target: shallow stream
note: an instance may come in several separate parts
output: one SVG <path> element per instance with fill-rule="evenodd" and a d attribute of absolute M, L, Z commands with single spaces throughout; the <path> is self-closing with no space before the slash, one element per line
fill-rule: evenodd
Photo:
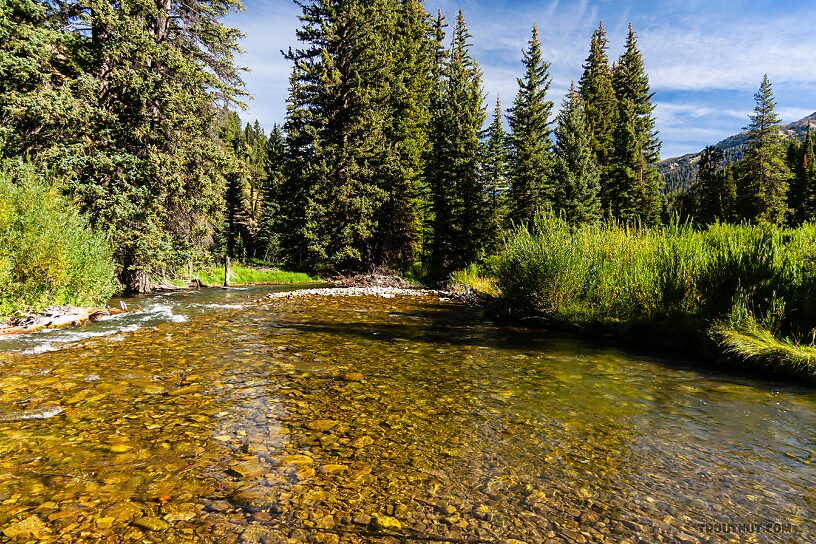
<path fill-rule="evenodd" d="M 688 365 L 592 345 L 557 334 L 491 324 L 472 309 L 434 298 L 312 298 L 254 302 L 268 290 L 186 292 L 138 300 L 145 310 L 86 327 L 0 341 L 0 541 L 89 542 L 307 542 L 332 543 L 465 542 L 679 542 L 815 542 L 816 533 L 816 391 L 705 372 Z"/>

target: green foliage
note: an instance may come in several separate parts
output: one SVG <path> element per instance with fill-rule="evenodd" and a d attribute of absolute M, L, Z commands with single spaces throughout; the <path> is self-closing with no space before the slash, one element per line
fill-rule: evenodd
<path fill-rule="evenodd" d="M 645 225 L 659 225 L 663 205 L 661 192 L 662 182 L 656 168 L 660 152 L 661 144 L 655 128 L 653 96 L 636 36 L 630 23 L 625 51 L 612 70 L 612 82 L 618 103 L 618 113 L 614 150 L 609 167 L 610 177 L 609 205 L 615 218 L 631 224 L 638 222 Z"/>
<path fill-rule="evenodd" d="M 601 218 L 600 187 L 600 180 L 586 121 L 584 106 L 573 86 L 569 95 L 564 101 L 556 129 L 555 162 L 553 173 L 553 180 L 555 187 L 555 202 L 554 209 L 564 217 L 569 223 L 573 224 L 597 221 Z"/>
<path fill-rule="evenodd" d="M 470 264 L 466 268 L 455 271 L 449 276 L 449 285 L 454 291 L 463 289 L 472 291 L 494 297 L 498 296 L 501 294 L 498 288 L 496 278 L 491 275 L 487 274 L 476 264 Z"/>
<path fill-rule="evenodd" d="M 788 163 L 793 174 L 788 195 L 789 224 L 797 225 L 816 217 L 816 151 L 811 133 L 808 131 L 800 146 L 791 141 L 788 156 Z"/>
<path fill-rule="evenodd" d="M 782 136 L 779 132 L 779 118 L 775 111 L 775 102 L 771 84 L 766 74 L 763 79 L 759 90 L 754 96 L 756 105 L 748 128 L 747 150 L 744 159 L 738 164 L 740 208 L 742 217 L 754 222 L 778 225 L 783 223 L 787 214 L 787 195 L 789 182 L 791 175 L 786 162 L 786 151 Z"/>
<path fill-rule="evenodd" d="M 616 325 L 644 321 L 672 320 L 698 323 L 701 334 L 714 324 L 730 318 L 729 327 L 737 329 L 740 321 L 754 320 L 777 337 L 790 339 L 790 343 L 812 342 L 816 321 L 816 225 L 806 224 L 797 229 L 783 229 L 767 225 L 737 225 L 715 224 L 703 232 L 679 223 L 656 229 L 642 229 L 623 226 L 593 224 L 575 228 L 549 214 L 538 218 L 532 231 L 523 227 L 512 234 L 498 269 L 499 286 L 514 315 L 543 315 L 564 323 Z"/>
<path fill-rule="evenodd" d="M 793 231 L 763 226 L 715 224 L 703 232 L 679 223 L 656 229 L 642 229 L 611 225 L 588 225 L 573 229 L 560 219 L 546 215 L 538 218 L 534 230 L 519 229 L 511 236 L 499 270 L 501 286 L 513 306 L 523 313 L 542 313 L 569 321 L 622 321 L 638 319 L 659 319 L 682 315 L 711 319 L 722 317 L 731 310 L 736 295 L 743 292 L 749 299 L 755 315 L 764 315 L 781 300 L 785 302 L 784 319 L 780 319 L 779 332 L 801 338 L 816 327 L 816 306 L 812 294 L 816 288 L 816 273 L 811 265 L 816 261 L 816 227 L 809 224 Z"/>
<path fill-rule="evenodd" d="M 422 164 L 425 149 L 431 49 L 425 11 L 417 1 L 378 0 L 374 2 L 335 3 L 316 1 L 302 3 L 302 26 L 297 35 L 303 47 L 287 54 L 294 65 L 285 129 L 287 134 L 287 163 L 278 229 L 287 263 L 313 269 L 358 269 L 378 264 L 402 264 L 411 260 L 421 247 L 427 200 Z"/>
<path fill-rule="evenodd" d="M 111 250 L 104 235 L 89 228 L 88 222 L 71 202 L 63 197 L 56 182 L 50 184 L 36 175 L 30 167 L 6 165 L 0 172 L 0 315 L 4 316 L 17 310 L 28 309 L 39 311 L 48 306 L 65 304 L 83 306 L 102 304 L 111 296 L 116 288 Z"/>
<path fill-rule="evenodd" d="M 555 196 L 555 192 L 551 179 L 553 161 L 550 134 L 550 118 L 553 102 L 546 99 L 551 83 L 548 63 L 543 60 L 537 26 L 534 26 L 527 50 L 524 51 L 522 60 L 525 70 L 524 77 L 518 79 L 519 89 L 508 117 L 511 132 L 510 137 L 510 186 L 509 197 L 511 209 L 510 216 L 515 223 L 530 222 L 538 211 L 552 206 Z"/>
<path fill-rule="evenodd" d="M 438 102 L 432 124 L 432 157 L 428 159 L 427 173 L 431 186 L 433 213 L 433 235 L 430 262 L 432 273 L 443 274 L 479 259 L 483 253 L 484 193 L 479 179 L 480 135 L 485 116 L 483 103 L 481 71 L 471 55 L 470 34 L 460 10 L 453 32 L 452 43 L 442 69 Z"/>
<path fill-rule="evenodd" d="M 607 39 L 603 25 L 599 24 L 598 28 L 592 35 L 589 54 L 585 62 L 582 76 L 579 82 L 579 93 L 585 105 L 588 131 L 591 139 L 591 145 L 599 171 L 602 209 L 607 217 L 611 209 L 612 191 L 610 183 L 612 172 L 612 158 L 614 151 L 614 128 L 617 122 L 617 100 L 613 86 L 607 51 Z"/>
<path fill-rule="evenodd" d="M 483 233 L 486 254 L 490 255 L 496 253 L 500 247 L 503 235 L 503 230 L 509 212 L 507 195 L 508 189 L 508 152 L 507 137 L 502 124 L 503 113 L 500 100 L 497 96 L 496 106 L 494 112 L 493 121 L 485 131 L 482 145 L 481 158 L 481 182 L 486 198 Z"/>
<path fill-rule="evenodd" d="M 255 284 L 290 284 L 311 283 L 321 281 L 320 277 L 300 272 L 290 272 L 274 268 L 250 266 L 245 266 L 238 263 L 231 263 L 230 285 Z M 197 271 L 195 275 L 204 285 L 213 286 L 224 286 L 224 265 L 212 265 Z"/>
<path fill-rule="evenodd" d="M 237 0 L 177 3 L 142 0 L 121 4 L 98 0 L 87 2 L 33 2 L 26 0 L 3 0 L 0 32 L 4 45 L 0 60 L 0 107 L 0 153 L 8 157 L 30 156 L 33 162 L 60 175 L 96 227 L 105 230 L 112 241 L 121 281 L 132 290 L 147 290 L 150 272 L 188 265 L 212 246 L 214 232 L 221 219 L 224 177 L 232 157 L 212 134 L 218 111 L 214 103 L 233 103 L 240 95 L 241 81 L 234 60 L 240 33 L 221 24 L 228 11 L 241 7 Z"/>

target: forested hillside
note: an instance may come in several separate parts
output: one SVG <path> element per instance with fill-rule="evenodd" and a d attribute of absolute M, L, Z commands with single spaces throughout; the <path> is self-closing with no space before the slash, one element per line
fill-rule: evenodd
<path fill-rule="evenodd" d="M 670 192 L 687 189 L 697 174 L 702 152 L 663 159 L 656 165 L 663 179 L 666 192 Z M 735 162 L 743 157 L 749 135 L 748 131 L 744 131 L 724 139 L 712 146 L 723 151 L 724 156 L 728 162 Z M 780 133 L 785 137 L 802 141 L 808 132 L 813 132 L 816 127 L 816 113 L 797 121 L 779 126 Z"/>

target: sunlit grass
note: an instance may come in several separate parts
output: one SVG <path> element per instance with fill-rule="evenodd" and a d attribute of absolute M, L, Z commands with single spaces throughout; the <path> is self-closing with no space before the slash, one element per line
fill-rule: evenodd
<path fill-rule="evenodd" d="M 230 283 L 235 285 L 250 284 L 291 284 L 321 282 L 321 277 L 300 272 L 292 272 L 271 268 L 265 268 L 247 267 L 234 262 L 231 266 Z M 197 277 L 204 285 L 213 286 L 224 285 L 224 266 L 220 266 L 211 266 L 198 272 Z"/>
<path fill-rule="evenodd" d="M 453 272 L 450 276 L 450 283 L 452 288 L 459 286 L 464 287 L 473 291 L 495 297 L 499 296 L 501 293 L 498 287 L 498 280 L 492 275 L 483 274 L 477 265 L 473 264 L 464 269 Z"/>
<path fill-rule="evenodd" d="M 809 224 L 797 229 L 750 225 L 715 225 L 702 232 L 680 223 L 652 230 L 611 225 L 589 225 L 574 229 L 556 217 L 544 214 L 531 229 L 521 228 L 512 233 L 498 267 L 498 287 L 512 316 L 540 315 L 569 325 L 618 327 L 635 322 L 675 321 L 702 323 L 698 338 L 713 338 L 723 354 L 754 366 L 765 364 L 791 370 L 798 375 L 815 376 L 809 336 L 816 327 L 816 226 Z M 756 325 L 749 328 L 741 325 L 750 321 Z"/>

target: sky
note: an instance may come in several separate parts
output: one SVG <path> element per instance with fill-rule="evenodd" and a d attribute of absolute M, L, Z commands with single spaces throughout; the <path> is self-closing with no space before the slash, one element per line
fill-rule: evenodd
<path fill-rule="evenodd" d="M 633 24 L 655 96 L 657 126 L 663 143 L 663 158 L 694 152 L 740 131 L 747 124 L 763 74 L 767 73 L 774 87 L 778 112 L 784 122 L 794 121 L 816 112 L 816 34 L 811 29 L 816 10 L 815 0 L 544 0 L 532 1 L 472 0 L 426 0 L 426 9 L 434 14 L 440 8 L 450 23 L 461 8 L 473 37 L 473 54 L 484 73 L 484 88 L 488 112 L 492 112 L 497 93 L 508 108 L 517 90 L 516 78 L 522 73 L 521 53 L 526 48 L 534 22 L 538 26 L 545 59 L 549 62 L 553 81 L 549 96 L 558 109 L 571 81 L 579 80 L 592 33 L 601 19 L 608 33 L 610 59 L 617 58 L 623 51 L 629 21 Z M 241 65 L 249 69 L 244 78 L 252 98 L 241 118 L 250 121 L 258 120 L 267 130 L 284 119 L 290 65 L 280 52 L 297 45 L 295 34 L 300 8 L 291 0 L 246 0 L 246 10 L 229 16 L 227 24 L 243 30 Z"/>

